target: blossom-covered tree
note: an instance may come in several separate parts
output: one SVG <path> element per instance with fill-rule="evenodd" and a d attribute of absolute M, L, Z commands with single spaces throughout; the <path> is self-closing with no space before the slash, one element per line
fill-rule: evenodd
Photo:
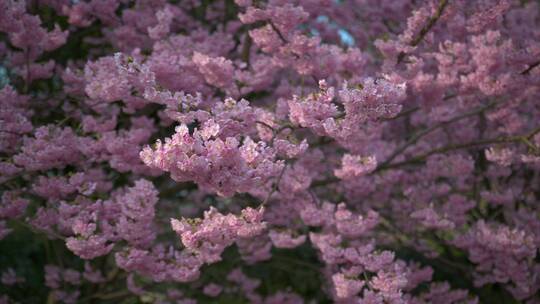
<path fill-rule="evenodd" d="M 527 0 L 55 0 L 0 0 L 0 303 L 356 303 L 360 304 L 487 303 L 540 303 L 540 1 Z"/>

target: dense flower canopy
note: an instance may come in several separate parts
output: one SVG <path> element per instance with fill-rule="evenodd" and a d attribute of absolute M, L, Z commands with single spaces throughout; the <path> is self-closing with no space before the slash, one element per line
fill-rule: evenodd
<path fill-rule="evenodd" d="M 0 0 L 0 303 L 341 303 L 374 304 L 540 303 L 540 1 L 529 0 Z"/>

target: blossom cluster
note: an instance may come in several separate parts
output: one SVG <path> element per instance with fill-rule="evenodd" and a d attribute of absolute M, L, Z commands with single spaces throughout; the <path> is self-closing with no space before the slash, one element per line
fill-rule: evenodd
<path fill-rule="evenodd" d="M 540 2 L 531 0 L 182 0 L 0 0 L 0 304 L 17 303 L 346 303 L 375 304 L 540 303 L 540 14 Z"/>

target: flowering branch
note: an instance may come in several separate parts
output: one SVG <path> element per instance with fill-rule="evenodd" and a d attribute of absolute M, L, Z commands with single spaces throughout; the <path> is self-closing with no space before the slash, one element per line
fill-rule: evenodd
<path fill-rule="evenodd" d="M 197 1 L 138 1 L 132 6 L 121 0 L 64 1 L 0 1 L 0 52 L 6 60 L 0 68 L 0 249 L 10 263 L 0 270 L 1 303 L 32 303 L 44 298 L 49 304 L 121 300 L 128 297 L 135 302 L 192 303 L 199 302 L 316 303 L 537 303 L 540 299 L 538 248 L 540 175 L 535 174 L 540 163 L 539 93 L 535 77 L 539 64 L 535 37 L 540 36 L 537 2 L 531 1 L 517 5 L 509 0 L 458 1 L 386 1 L 384 5 L 358 5 L 358 1 L 273 1 L 251 0 Z M 452 287 L 456 275 L 464 279 L 459 290 Z M 22 285 L 29 274 L 44 274 Z M 25 286 L 32 287 L 33 293 L 20 293 Z M 40 257 L 28 263 L 28 255 Z M 414 55 L 414 62 L 403 64 Z"/>

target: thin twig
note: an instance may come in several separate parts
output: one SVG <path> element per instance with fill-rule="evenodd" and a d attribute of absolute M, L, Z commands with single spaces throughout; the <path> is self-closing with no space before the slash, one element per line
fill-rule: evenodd
<path fill-rule="evenodd" d="M 93 299 L 106 300 L 110 300 L 118 298 L 125 297 L 131 295 L 131 292 L 128 290 L 122 290 L 118 291 L 109 293 L 98 293 L 79 300 L 81 302 L 85 302 L 89 301 Z"/>
<path fill-rule="evenodd" d="M 281 261 L 293 263 L 303 267 L 309 268 L 318 272 L 319 270 L 320 272 L 320 268 L 313 265 L 314 264 L 304 262 L 304 261 L 299 260 L 285 256 L 279 255 L 274 254 L 273 257 L 274 258 Z"/>
<path fill-rule="evenodd" d="M 373 290 L 368 277 L 366 271 L 363 271 L 363 277 L 365 281 L 365 283 L 367 287 L 370 291 L 374 291 Z"/>
<path fill-rule="evenodd" d="M 25 49 L 25 55 L 26 63 L 25 61 L 26 67 L 25 79 L 24 88 L 24 92 L 26 95 L 29 91 L 30 83 L 30 62 L 29 53 L 28 49 Z"/>
<path fill-rule="evenodd" d="M 270 191 L 264 200 L 261 204 L 261 206 L 265 206 L 269 200 L 271 196 L 277 189 L 281 180 L 288 165 L 286 162 L 280 173 L 276 181 L 272 187 L 271 191 Z"/>
<path fill-rule="evenodd" d="M 416 106 L 409 109 L 401 111 L 399 114 L 391 118 L 387 118 L 381 119 L 384 121 L 388 121 L 395 120 L 413 113 L 419 110 L 421 108 L 418 106 Z"/>
<path fill-rule="evenodd" d="M 55 232 L 51 231 L 43 231 L 35 229 L 34 227 L 27 223 L 22 220 L 17 220 L 15 222 L 35 233 L 38 233 L 43 234 L 46 236 L 52 236 L 61 240 L 65 240 L 65 237 L 64 237 L 60 235 Z"/>

